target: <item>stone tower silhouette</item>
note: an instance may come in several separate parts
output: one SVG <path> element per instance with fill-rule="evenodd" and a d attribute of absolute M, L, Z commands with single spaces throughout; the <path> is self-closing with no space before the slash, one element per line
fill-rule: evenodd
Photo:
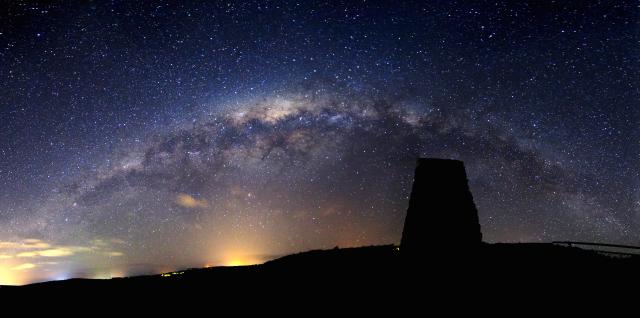
<path fill-rule="evenodd" d="M 434 250 L 455 252 L 464 249 L 478 246 L 482 239 L 477 211 L 470 191 L 463 161 L 428 158 L 418 158 L 413 185 L 401 240 L 400 250 L 403 255 L 414 255 L 430 250 Z"/>

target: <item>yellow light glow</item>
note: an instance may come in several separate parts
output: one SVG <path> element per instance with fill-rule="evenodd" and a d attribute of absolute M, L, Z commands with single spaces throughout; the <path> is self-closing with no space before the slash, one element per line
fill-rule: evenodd
<path fill-rule="evenodd" d="M 21 271 L 16 271 L 12 270 L 8 267 L 7 267 L 0 265 L 0 285 L 20 285 L 24 284 L 24 282 L 23 275 Z"/>
<path fill-rule="evenodd" d="M 222 263 L 223 266 L 245 266 L 259 264 L 263 263 L 265 261 L 255 256 L 237 253 L 232 254 L 227 256 Z"/>
<path fill-rule="evenodd" d="M 234 260 L 232 260 L 227 263 L 226 266 L 242 266 L 247 265 L 242 260 L 236 259 Z"/>
<path fill-rule="evenodd" d="M 246 266 L 260 264 L 266 261 L 255 256 L 247 255 L 242 254 L 237 252 L 233 253 L 228 253 L 223 256 L 220 260 L 213 262 L 206 263 L 203 267 L 207 268 L 219 266 L 227 266 L 231 267 L 236 266 Z"/>
<path fill-rule="evenodd" d="M 245 266 L 259 264 L 263 263 L 268 260 L 263 256 L 273 250 L 266 244 L 271 234 L 260 231 L 253 231 L 247 232 L 241 230 L 228 233 L 217 233 L 226 238 L 221 242 L 218 236 L 211 239 L 217 241 L 217 244 L 211 246 L 208 253 L 208 257 L 205 263 L 205 267 L 224 266 Z M 249 195 L 246 193 L 238 195 L 244 196 Z M 244 226 L 239 227 L 244 229 Z"/>

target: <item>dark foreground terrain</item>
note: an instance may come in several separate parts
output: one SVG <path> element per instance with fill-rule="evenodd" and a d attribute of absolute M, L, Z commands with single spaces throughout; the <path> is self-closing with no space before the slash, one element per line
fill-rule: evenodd
<path fill-rule="evenodd" d="M 547 244 L 490 244 L 482 243 L 477 248 L 460 251 L 433 251 L 418 258 L 405 256 L 399 248 L 393 245 L 312 251 L 286 256 L 261 265 L 191 269 L 166 274 L 102 280 L 88 279 L 77 279 L 40 283 L 17 287 L 1 287 L 0 291 L 15 294 L 78 294 L 107 293 L 120 296 L 159 295 L 166 297 L 177 295 L 193 295 L 201 293 L 212 296 L 231 297 L 236 294 L 246 298 L 257 297 L 299 297 L 323 294 L 329 290 L 331 297 L 348 297 L 354 295 L 373 295 L 391 300 L 403 299 L 409 295 L 420 295 L 420 291 L 433 290 L 446 294 L 481 296 L 485 292 L 498 288 L 495 292 L 530 292 L 544 289 L 546 293 L 569 294 L 601 287 L 633 285 L 640 276 L 640 256 L 630 256 L 608 255 L 590 250 Z"/>

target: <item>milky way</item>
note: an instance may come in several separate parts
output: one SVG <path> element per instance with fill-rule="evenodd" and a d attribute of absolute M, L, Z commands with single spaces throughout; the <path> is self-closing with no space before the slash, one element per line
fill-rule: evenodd
<path fill-rule="evenodd" d="M 71 6 L 15 3 L 2 10 L 0 33 L 0 187 L 0 285 L 82 276 L 102 278 L 206 266 L 259 263 L 278 256 L 310 249 L 399 243 L 416 157 L 438 157 L 464 160 L 479 213 L 484 239 L 490 242 L 527 242 L 572 240 L 640 244 L 639 115 L 637 109 L 637 8 L 634 3 L 596 4 L 444 3 L 235 3 L 175 5 L 160 2 L 143 6 L 117 2 Z"/>

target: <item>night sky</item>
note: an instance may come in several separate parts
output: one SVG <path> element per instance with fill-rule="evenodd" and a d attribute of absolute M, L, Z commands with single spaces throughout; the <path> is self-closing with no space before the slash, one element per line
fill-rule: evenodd
<path fill-rule="evenodd" d="M 640 207 L 639 14 L 637 1 L 472 1 L 228 2 L 195 3 L 111 1 L 66 5 L 13 1 L 0 5 L 0 285 L 76 277 L 104 278 L 175 270 L 179 268 L 259 263 L 281 255 L 312 249 L 399 243 L 417 156 L 464 160 L 486 242 L 547 242 L 560 239 L 640 245 Z"/>

